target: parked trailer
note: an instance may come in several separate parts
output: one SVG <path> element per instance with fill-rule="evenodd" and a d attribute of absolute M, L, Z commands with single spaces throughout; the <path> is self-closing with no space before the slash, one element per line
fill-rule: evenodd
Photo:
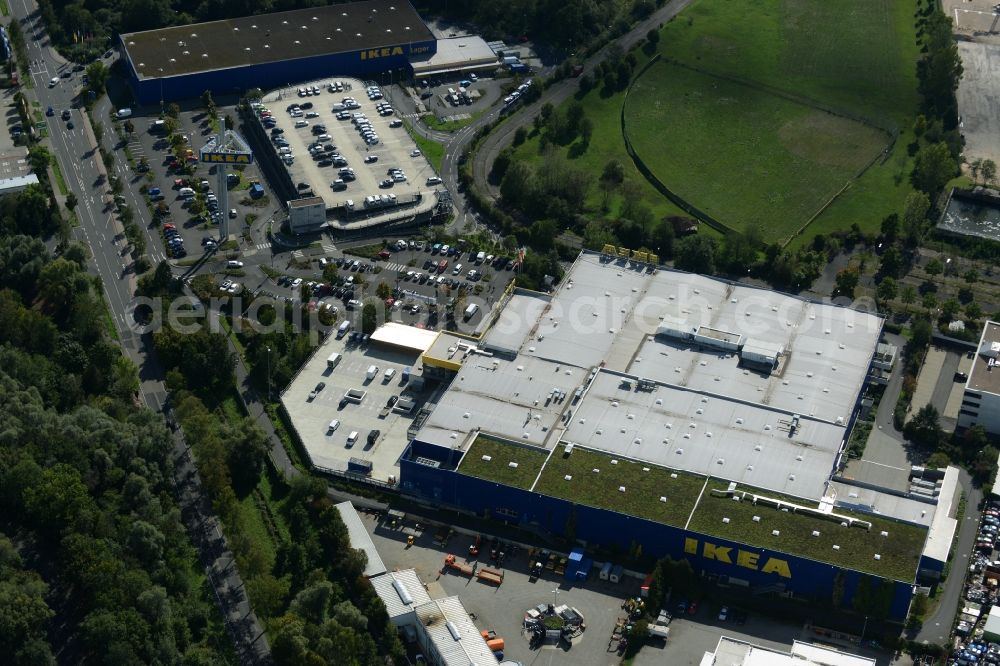
<path fill-rule="evenodd" d="M 488 582 L 492 582 L 498 586 L 502 584 L 504 576 L 504 572 L 502 571 L 486 567 L 484 567 L 478 570 L 477 576 L 479 579 Z"/>
<path fill-rule="evenodd" d="M 460 562 L 457 559 L 454 555 L 449 554 L 445 559 L 445 567 L 453 569 L 462 574 L 470 577 L 475 574 L 476 564 L 468 564 Z"/>

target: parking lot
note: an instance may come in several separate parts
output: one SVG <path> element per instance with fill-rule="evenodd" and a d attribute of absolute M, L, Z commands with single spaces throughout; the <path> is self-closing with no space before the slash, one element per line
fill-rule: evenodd
<path fill-rule="evenodd" d="M 567 581 L 546 570 L 536 582 L 529 581 L 526 551 L 520 549 L 505 557 L 503 583 L 498 587 L 453 573 L 439 575 L 445 555 L 467 553 L 473 539 L 457 533 L 443 548 L 433 544 L 434 529 L 415 530 L 412 520 L 399 530 L 365 515 L 365 522 L 387 568 L 414 568 L 423 582 L 427 583 L 431 598 L 458 595 L 480 629 L 491 629 L 505 639 L 505 658 L 535 666 L 550 665 L 611 666 L 621 662 L 618 653 L 606 649 L 616 619 L 622 614 L 621 605 L 625 597 L 638 594 L 639 580 L 627 577 L 621 585 L 599 580 L 596 571 L 582 585 Z M 533 651 L 529 648 L 528 639 L 520 633 L 525 610 L 554 601 L 578 609 L 584 616 L 587 629 L 570 647 L 545 647 Z M 406 549 L 407 535 L 415 535 L 415 545 Z M 480 563 L 487 565 L 488 554 L 483 552 Z"/>
<path fill-rule="evenodd" d="M 181 186 L 190 186 L 206 197 L 218 189 L 217 166 L 202 165 L 193 159 L 194 175 L 188 176 L 178 172 L 178 168 L 170 166 L 174 159 L 168 137 L 161 127 L 154 124 L 158 117 L 144 116 L 132 116 L 130 120 L 134 128 L 134 133 L 126 138 L 129 153 L 137 165 L 144 159 L 148 162 L 148 172 L 136 174 L 129 184 L 136 188 L 145 187 L 155 209 L 162 203 L 161 222 L 174 227 L 186 253 L 170 252 L 171 257 L 182 259 L 186 256 L 192 260 L 205 250 L 204 239 L 218 237 L 218 218 L 210 224 L 203 217 L 193 215 L 190 211 L 191 201 L 180 195 Z M 242 168 L 241 172 L 233 168 L 230 173 L 243 176 L 229 185 L 227 209 L 218 211 L 220 215 L 229 216 L 229 232 L 238 237 L 247 227 L 248 219 L 267 219 L 274 215 L 278 204 L 265 199 L 260 202 L 250 202 L 247 190 L 251 182 L 264 182 L 257 166 L 252 164 Z M 186 138 L 186 146 L 195 156 L 212 133 L 211 121 L 203 110 L 181 111 L 177 119 L 178 133 Z M 234 108 L 219 108 L 219 116 L 235 115 Z M 213 267 L 224 269 L 226 257 L 218 257 Z M 208 180 L 208 188 L 203 190 L 202 180 Z"/>
<path fill-rule="evenodd" d="M 343 317 L 347 301 L 375 298 L 379 285 L 384 282 L 393 292 L 392 305 L 387 307 L 385 313 L 388 319 L 433 330 L 445 328 L 447 321 L 445 308 L 449 300 L 464 292 L 464 304 L 480 303 L 480 310 L 467 320 L 458 312 L 453 325 L 459 332 L 472 333 L 515 275 L 511 258 L 503 255 L 493 256 L 483 249 L 484 260 L 477 264 L 479 249 L 474 256 L 471 249 L 460 252 L 449 249 L 441 252 L 443 245 L 414 240 L 407 242 L 407 250 L 395 250 L 396 241 L 390 241 L 385 259 L 363 258 L 336 252 L 332 256 L 316 257 L 315 270 L 305 271 L 293 270 L 262 287 L 260 291 L 295 303 L 301 299 L 301 284 L 311 284 L 317 307 L 336 306 Z M 323 283 L 322 276 L 326 262 L 332 262 L 337 268 L 336 279 L 331 283 Z M 449 263 L 441 274 L 435 268 L 443 260 Z M 472 270 L 478 271 L 470 280 L 468 272 Z"/>
<path fill-rule="evenodd" d="M 282 398 L 315 465 L 329 469 L 344 470 L 350 458 L 369 461 L 373 477 L 384 479 L 398 475 L 398 457 L 408 441 L 407 427 L 426 397 L 418 377 L 421 372 L 418 352 L 361 342 L 358 334 L 331 335 L 303 367 Z M 411 399 L 416 406 L 404 413 L 399 410 L 404 399 Z M 342 357 L 330 368 L 328 361 L 333 353 Z M 358 391 L 355 398 L 344 399 L 350 390 Z"/>
<path fill-rule="evenodd" d="M 274 92 L 264 97 L 263 122 L 299 191 L 311 191 L 324 200 L 327 209 L 344 206 L 347 201 L 354 202 L 347 208 L 362 209 L 376 206 L 365 206 L 366 196 L 385 195 L 399 205 L 414 201 L 418 193 L 429 191 L 428 179 L 435 185 L 437 175 L 421 154 L 379 88 L 367 88 L 361 80 L 312 81 L 297 88 Z M 389 174 L 389 169 L 400 169 L 398 175 Z"/>

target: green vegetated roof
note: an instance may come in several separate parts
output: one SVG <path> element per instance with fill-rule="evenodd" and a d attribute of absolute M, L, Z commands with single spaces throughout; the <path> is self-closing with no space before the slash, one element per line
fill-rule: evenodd
<path fill-rule="evenodd" d="M 683 527 L 694 506 L 705 481 L 704 477 L 626 459 L 577 447 L 567 457 L 561 444 L 550 459 L 536 485 L 534 491 L 582 504 L 602 508 L 675 526 Z"/>
<path fill-rule="evenodd" d="M 462 473 L 479 478 L 523 489 L 530 489 L 548 455 L 548 451 L 540 448 L 509 443 L 480 433 L 471 445 L 458 470 Z M 510 467 L 511 462 L 517 463 L 517 467 Z M 488 456 L 491 460 L 485 461 L 482 456 Z"/>
<path fill-rule="evenodd" d="M 709 482 L 689 525 L 691 530 L 754 546 L 787 553 L 896 580 L 912 582 L 927 533 L 925 528 L 863 513 L 834 509 L 835 513 L 867 521 L 873 524 L 869 531 L 859 527 L 843 527 L 840 521 L 787 512 L 768 505 L 754 505 L 749 499 L 738 502 L 728 497 L 717 497 L 711 494 L 710 489 L 726 489 L 730 482 L 713 477 Z M 773 493 L 739 485 L 738 490 L 757 493 L 764 496 L 781 499 Z M 807 500 L 791 500 L 801 505 L 814 506 Z M 759 523 L 753 520 L 754 515 L 760 517 Z M 778 536 L 772 535 L 774 530 L 780 531 Z M 880 535 L 883 531 L 888 533 L 887 538 Z M 813 536 L 813 531 L 819 532 L 819 536 Z"/>

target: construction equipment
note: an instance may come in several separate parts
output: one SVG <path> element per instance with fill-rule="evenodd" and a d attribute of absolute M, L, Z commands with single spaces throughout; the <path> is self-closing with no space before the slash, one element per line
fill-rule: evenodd
<path fill-rule="evenodd" d="M 648 627 L 649 636 L 660 638 L 665 641 L 668 639 L 669 633 L 669 624 L 671 620 L 671 616 L 666 610 L 661 609 L 655 623 L 651 623 Z"/>
<path fill-rule="evenodd" d="M 459 562 L 454 555 L 450 554 L 446 556 L 444 564 L 446 568 L 451 568 L 463 575 L 471 577 L 475 574 L 476 568 L 476 563 L 470 564 Z"/>
<path fill-rule="evenodd" d="M 545 568 L 550 571 L 554 570 L 556 564 L 558 560 L 558 556 L 553 553 L 548 554 L 548 559 L 545 565 Z"/>
<path fill-rule="evenodd" d="M 533 561 L 531 564 L 529 578 L 530 582 L 536 582 L 540 576 L 543 569 L 543 565 L 541 561 Z"/>
<path fill-rule="evenodd" d="M 435 533 L 433 539 L 434 544 L 442 547 L 446 545 L 453 532 L 452 528 L 445 526 L 441 526 Z"/>
<path fill-rule="evenodd" d="M 494 583 L 498 586 L 502 584 L 505 572 L 487 567 L 483 567 L 478 570 L 477 577 L 481 580 Z"/>
<path fill-rule="evenodd" d="M 412 535 L 408 535 L 407 537 L 407 541 L 406 548 L 409 548 L 414 545 L 414 536 Z"/>
<path fill-rule="evenodd" d="M 482 630 L 481 634 L 489 649 L 494 653 L 503 651 L 505 646 L 505 642 L 503 638 L 498 636 L 494 630 Z"/>
<path fill-rule="evenodd" d="M 567 563 L 567 558 L 563 557 L 564 558 L 560 558 L 554 569 L 555 574 L 560 575 L 560 576 L 565 574 L 566 567 Z"/>

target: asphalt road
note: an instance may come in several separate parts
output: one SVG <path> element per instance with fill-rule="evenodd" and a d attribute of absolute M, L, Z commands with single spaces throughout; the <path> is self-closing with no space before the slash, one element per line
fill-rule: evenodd
<path fill-rule="evenodd" d="M 166 394 L 162 370 L 151 351 L 151 338 L 132 330 L 130 314 L 136 278 L 130 270 L 131 259 L 125 251 L 124 231 L 104 203 L 108 190 L 107 175 L 97 153 L 97 143 L 89 123 L 76 98 L 80 85 L 80 72 L 63 79 L 60 74 L 73 67 L 51 49 L 37 7 L 27 0 L 15 0 L 10 7 L 14 19 L 20 21 L 27 37 L 27 50 L 34 90 L 25 89 L 26 95 L 36 97 L 43 109 L 52 106 L 55 114 L 47 119 L 50 130 L 49 145 L 65 178 L 67 189 L 75 195 L 79 203 L 76 212 L 80 224 L 73 231 L 73 237 L 88 246 L 93 254 L 93 269 L 101 279 L 124 352 L 140 369 L 140 396 L 150 409 L 161 410 Z M 261 663 L 269 660 L 270 649 L 243 590 L 243 582 L 236 570 L 207 498 L 201 491 L 199 478 L 182 439 L 178 435 L 176 443 L 178 494 L 182 507 L 199 506 L 199 511 L 185 511 L 186 523 L 199 550 L 221 611 L 242 663 Z M 149 215 L 131 187 L 124 192 L 135 210 L 137 223 L 146 228 Z M 74 129 L 69 129 L 60 116 L 62 109 L 70 109 Z M 125 164 L 117 163 L 116 167 L 126 183 L 130 177 Z M 201 536 L 207 524 L 215 531 L 215 537 L 206 539 Z M 50 88 L 49 79 L 60 75 L 60 82 Z"/>

